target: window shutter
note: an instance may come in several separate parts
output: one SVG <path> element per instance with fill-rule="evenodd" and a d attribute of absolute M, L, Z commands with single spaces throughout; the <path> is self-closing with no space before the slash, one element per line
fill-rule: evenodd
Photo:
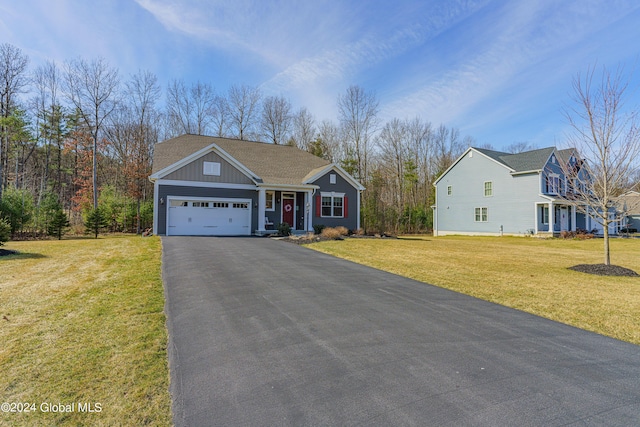
<path fill-rule="evenodd" d="M 319 217 L 321 216 L 321 196 L 317 195 L 319 196 L 316 196 L 316 216 Z"/>
<path fill-rule="evenodd" d="M 344 212 L 344 217 L 347 218 L 348 216 L 348 200 L 347 196 L 344 196 L 343 207 Z"/>

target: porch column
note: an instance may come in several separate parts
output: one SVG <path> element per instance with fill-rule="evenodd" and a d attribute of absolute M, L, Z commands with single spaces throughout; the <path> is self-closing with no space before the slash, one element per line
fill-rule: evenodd
<path fill-rule="evenodd" d="M 263 188 L 259 188 L 258 193 L 259 191 L 258 204 L 258 231 L 261 232 L 265 231 L 265 220 L 266 198 L 266 190 Z"/>
<path fill-rule="evenodd" d="M 577 230 L 576 223 L 576 207 L 573 205 L 570 206 L 571 220 L 571 231 L 575 231 Z"/>
<path fill-rule="evenodd" d="M 308 190 L 305 194 L 305 207 L 304 205 L 305 212 L 305 229 L 309 232 L 313 231 L 312 218 L 313 220 L 312 205 L 313 197 L 312 190 Z"/>
<path fill-rule="evenodd" d="M 555 213 L 554 209 L 553 202 L 549 202 L 549 232 L 554 233 L 555 231 Z"/>
<path fill-rule="evenodd" d="M 538 225 L 541 221 L 541 219 L 538 214 L 541 211 L 538 211 L 538 207 L 543 206 L 536 203 L 534 205 L 535 212 L 534 215 L 534 235 L 537 235 L 539 230 L 538 229 Z"/>

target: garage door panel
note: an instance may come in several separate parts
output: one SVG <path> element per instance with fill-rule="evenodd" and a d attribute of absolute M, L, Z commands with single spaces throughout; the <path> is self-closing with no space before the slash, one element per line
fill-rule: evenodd
<path fill-rule="evenodd" d="M 168 235 L 251 235 L 251 202 L 244 199 L 227 199 L 223 200 L 211 199 L 205 200 L 171 199 L 167 218 L 168 226 Z"/>

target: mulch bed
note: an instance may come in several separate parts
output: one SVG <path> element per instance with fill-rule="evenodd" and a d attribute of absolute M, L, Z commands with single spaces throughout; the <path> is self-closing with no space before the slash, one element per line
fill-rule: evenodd
<path fill-rule="evenodd" d="M 13 250 L 1 249 L 0 247 L 0 257 L 2 256 L 13 255 L 18 253 L 18 252 Z"/>
<path fill-rule="evenodd" d="M 616 276 L 637 277 L 639 276 L 635 271 L 622 267 L 614 265 L 598 264 L 582 264 L 574 266 L 568 268 L 572 270 L 589 274 L 605 276 Z"/>

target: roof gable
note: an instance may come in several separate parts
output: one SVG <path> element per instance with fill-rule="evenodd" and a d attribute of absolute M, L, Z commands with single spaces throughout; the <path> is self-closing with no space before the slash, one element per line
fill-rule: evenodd
<path fill-rule="evenodd" d="M 156 144 L 154 151 L 152 178 L 158 178 L 173 166 L 185 163 L 205 154 L 211 150 L 215 150 L 250 175 L 257 182 L 275 185 L 301 185 L 306 184 L 310 174 L 315 170 L 321 170 L 332 166 L 331 162 L 313 155 L 296 147 L 233 139 L 196 135 L 183 135 L 178 137 Z M 343 171 L 356 186 L 360 185 L 355 179 Z"/>

